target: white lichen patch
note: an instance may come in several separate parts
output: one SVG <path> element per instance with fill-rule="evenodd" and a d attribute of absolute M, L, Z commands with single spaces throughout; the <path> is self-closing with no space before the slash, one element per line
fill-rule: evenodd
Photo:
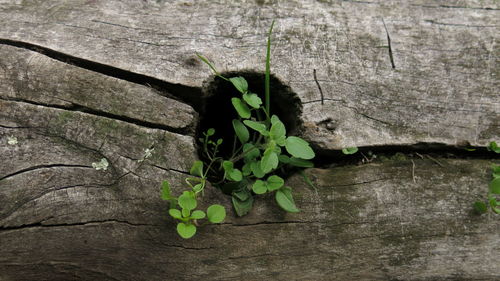
<path fill-rule="evenodd" d="M 146 148 L 143 156 L 139 161 L 138 159 L 138 162 L 142 162 L 148 158 L 152 156 L 152 152 L 154 151 L 154 148 L 149 149 L 148 147 L 147 150 Z"/>
<path fill-rule="evenodd" d="M 97 170 L 107 170 L 109 163 L 106 158 L 103 158 L 99 161 L 101 162 L 94 162 L 92 163 L 92 167 Z"/>
<path fill-rule="evenodd" d="M 18 142 L 17 138 L 13 136 L 9 136 L 8 138 L 7 136 L 7 143 L 10 145 L 14 145 L 18 144 Z"/>

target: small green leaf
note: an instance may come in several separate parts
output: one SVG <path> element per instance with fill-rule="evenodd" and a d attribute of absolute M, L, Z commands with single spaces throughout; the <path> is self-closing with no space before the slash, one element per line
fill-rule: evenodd
<path fill-rule="evenodd" d="M 223 167 L 226 172 L 228 172 L 232 170 L 234 166 L 234 163 L 230 161 L 224 161 L 223 163 Z"/>
<path fill-rule="evenodd" d="M 213 128 L 209 128 L 206 133 L 207 136 L 211 136 L 215 134 L 215 129 Z"/>
<path fill-rule="evenodd" d="M 185 218 L 189 218 L 191 213 L 191 210 L 183 208 L 182 211 L 182 217 Z"/>
<path fill-rule="evenodd" d="M 197 184 L 193 186 L 192 190 L 196 193 L 197 193 L 201 192 L 204 188 L 204 184 L 200 183 L 201 184 Z"/>
<path fill-rule="evenodd" d="M 285 146 L 286 142 L 286 130 L 285 126 L 275 114 L 271 118 L 271 127 L 269 136 L 279 145 L 281 146 Z"/>
<path fill-rule="evenodd" d="M 490 206 L 490 207 L 494 208 L 500 205 L 499 202 L 500 204 L 500 202 L 497 201 L 496 198 L 491 195 L 489 195 L 488 198 L 488 202 Z"/>
<path fill-rule="evenodd" d="M 191 218 L 194 219 L 201 219 L 205 218 L 206 215 L 205 212 L 204 212 L 200 210 L 196 210 L 191 214 Z"/>
<path fill-rule="evenodd" d="M 284 184 L 284 179 L 276 175 L 271 175 L 267 180 L 267 187 L 268 191 L 273 191 L 281 188 Z"/>
<path fill-rule="evenodd" d="M 252 172 L 257 178 L 261 178 L 265 176 L 265 173 L 262 171 L 260 162 L 253 162 L 250 164 Z"/>
<path fill-rule="evenodd" d="M 308 160 L 314 158 L 315 154 L 311 147 L 310 148 L 309 143 L 299 137 L 291 136 L 286 139 L 286 142 L 285 147 L 288 153 L 295 157 Z"/>
<path fill-rule="evenodd" d="M 496 153 L 500 153 L 500 148 L 495 141 L 493 141 L 489 143 L 488 150 L 494 151 Z"/>
<path fill-rule="evenodd" d="M 490 193 L 496 194 L 500 194 L 500 178 L 495 178 L 490 182 L 489 187 Z"/>
<path fill-rule="evenodd" d="M 170 216 L 171 216 L 176 219 L 182 219 L 182 216 L 181 211 L 180 211 L 177 209 L 169 209 L 169 212 Z"/>
<path fill-rule="evenodd" d="M 223 164 L 223 168 L 225 171 L 226 177 L 230 180 L 237 181 L 241 181 L 242 179 L 242 174 L 240 170 L 232 168 L 234 167 L 234 163 L 230 161 L 224 161 Z"/>
<path fill-rule="evenodd" d="M 250 128 L 256 131 L 265 136 L 268 136 L 269 134 L 265 125 L 259 122 L 254 121 L 250 120 L 244 120 L 243 123 Z"/>
<path fill-rule="evenodd" d="M 296 206 L 292 196 L 291 189 L 288 187 L 284 187 L 276 191 L 275 197 L 276 201 L 280 207 L 284 210 L 288 212 L 295 213 L 300 211 Z"/>
<path fill-rule="evenodd" d="M 182 223 L 182 222 L 177 224 L 177 231 L 180 236 L 185 239 L 188 239 L 195 235 L 196 231 L 196 226 L 192 224 L 190 224 Z"/>
<path fill-rule="evenodd" d="M 245 78 L 241 77 L 231 77 L 233 78 L 229 78 L 230 82 L 234 85 L 237 90 L 243 94 L 245 94 L 248 90 L 248 84 Z"/>
<path fill-rule="evenodd" d="M 257 94 L 253 93 L 245 93 L 243 96 L 243 100 L 252 107 L 256 109 L 260 108 L 261 103 L 262 105 L 262 101 L 261 99 Z"/>
<path fill-rule="evenodd" d="M 245 201 L 248 200 L 249 197 L 251 197 L 251 194 L 249 190 L 245 187 L 245 188 L 238 190 L 236 190 L 232 192 L 232 196 L 235 197 L 241 201 Z"/>
<path fill-rule="evenodd" d="M 219 223 L 223 221 L 224 221 L 226 215 L 226 211 L 223 205 L 215 204 L 210 206 L 209 206 L 207 210 L 207 216 L 208 220 L 212 223 Z"/>
<path fill-rule="evenodd" d="M 248 107 L 245 103 L 243 103 L 241 99 L 237 98 L 232 98 L 231 100 L 233 105 L 237 112 L 240 117 L 246 119 L 251 117 L 250 109 Z"/>
<path fill-rule="evenodd" d="M 474 208 L 477 213 L 482 214 L 487 212 L 487 205 L 483 202 L 478 201 L 473 204 Z"/>
<path fill-rule="evenodd" d="M 254 199 L 252 198 L 254 197 L 250 196 L 245 200 L 241 200 L 236 197 L 233 194 L 232 199 L 233 206 L 237 215 L 241 217 L 242 216 L 246 215 L 252 208 Z"/>
<path fill-rule="evenodd" d="M 263 194 L 267 192 L 267 185 L 264 181 L 260 180 L 257 180 L 252 186 L 252 190 L 257 194 Z"/>
<path fill-rule="evenodd" d="M 236 135 L 242 144 L 245 144 L 249 139 L 249 132 L 246 126 L 240 121 L 234 118 L 232 122 L 234 130 L 236 134 Z"/>
<path fill-rule="evenodd" d="M 244 177 L 249 176 L 252 172 L 251 167 L 251 163 L 245 163 L 243 167 L 242 168 L 242 173 Z"/>
<path fill-rule="evenodd" d="M 190 170 L 190 174 L 196 176 L 202 177 L 203 175 L 203 162 L 199 160 L 196 160 L 193 164 Z"/>
<path fill-rule="evenodd" d="M 358 148 L 356 147 L 350 147 L 342 149 L 342 152 L 347 155 L 353 154 L 357 152 L 358 150 Z"/>
<path fill-rule="evenodd" d="M 182 195 L 178 198 L 178 203 L 183 209 L 192 210 L 196 208 L 197 204 L 197 202 L 195 198 L 194 197 L 194 192 L 184 191 Z"/>
<path fill-rule="evenodd" d="M 499 178 L 500 176 L 500 165 L 492 165 L 492 170 L 493 168 L 492 175 L 495 178 Z"/>
<path fill-rule="evenodd" d="M 265 154 L 262 158 L 260 163 L 260 167 L 263 173 L 267 173 L 274 169 L 278 166 L 279 162 L 277 154 L 273 151 L 272 151 L 269 153 Z"/>
<path fill-rule="evenodd" d="M 242 180 L 242 173 L 241 171 L 237 169 L 234 169 L 227 173 L 228 177 L 230 180 L 238 182 Z"/>
<path fill-rule="evenodd" d="M 278 156 L 278 158 L 281 163 L 288 164 L 290 163 L 290 157 L 286 155 L 282 154 Z"/>
<path fill-rule="evenodd" d="M 162 189 L 161 198 L 164 200 L 170 200 L 174 198 L 171 196 L 171 192 L 169 182 L 167 181 L 163 181 L 162 184 Z"/>
<path fill-rule="evenodd" d="M 291 166 L 306 168 L 310 168 L 314 167 L 314 164 L 310 161 L 294 157 L 291 157 L 289 162 Z"/>
<path fill-rule="evenodd" d="M 245 162 L 251 161 L 260 156 L 260 150 L 252 144 L 251 143 L 247 143 L 243 146 L 243 150 Z"/>

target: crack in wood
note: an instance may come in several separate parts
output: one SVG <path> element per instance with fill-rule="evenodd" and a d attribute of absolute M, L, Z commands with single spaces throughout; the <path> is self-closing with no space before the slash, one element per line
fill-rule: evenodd
<path fill-rule="evenodd" d="M 175 133 L 182 135 L 189 135 L 191 129 L 187 127 L 181 128 L 175 128 L 162 124 L 145 121 L 133 118 L 127 116 L 119 115 L 95 109 L 80 105 L 74 104 L 70 106 L 57 105 L 53 104 L 49 104 L 36 102 L 29 100 L 17 98 L 3 97 L 0 96 L 0 100 L 19 102 L 25 103 L 33 105 L 59 109 L 76 112 L 80 112 L 100 117 L 112 119 L 121 121 L 143 127 L 152 129 L 156 129 L 163 130 Z"/>
<path fill-rule="evenodd" d="M 36 52 L 61 62 L 92 71 L 108 76 L 134 83 L 147 86 L 157 90 L 163 96 L 183 102 L 189 105 L 199 113 L 202 107 L 203 102 L 201 88 L 187 86 L 185 85 L 172 83 L 149 76 L 93 61 L 63 53 L 49 48 L 34 44 L 17 40 L 0 38 L 0 44 L 12 46 L 29 50 Z"/>
<path fill-rule="evenodd" d="M 4 180 L 8 178 L 13 177 L 20 174 L 32 171 L 39 169 L 48 169 L 57 167 L 60 168 L 84 168 L 93 169 L 93 167 L 91 166 L 80 165 L 64 164 L 49 164 L 47 165 L 40 165 L 34 166 L 14 172 L 15 173 L 8 174 L 0 178 L 0 181 Z"/>
<path fill-rule="evenodd" d="M 99 220 L 82 222 L 65 224 L 43 224 L 44 220 L 40 222 L 29 224 L 20 225 L 18 226 L 0 227 L 0 233 L 10 231 L 14 231 L 35 228 L 43 228 L 62 227 L 85 226 L 100 224 L 113 223 L 124 224 L 135 227 L 138 226 L 148 226 L 146 227 L 154 226 L 158 226 L 153 224 L 137 223 L 132 223 L 128 221 L 123 220 L 111 219 L 105 220 Z"/>
<path fill-rule="evenodd" d="M 388 43 L 388 48 L 390 60 L 392 68 L 395 69 L 396 67 L 394 61 L 392 47 L 391 43 L 391 39 L 387 28 L 385 22 L 383 18 L 382 19 L 382 20 L 386 34 Z"/>
<path fill-rule="evenodd" d="M 321 99 L 321 105 L 324 105 L 324 95 L 321 87 L 318 81 L 316 74 L 316 69 L 313 69 L 313 76 L 320 93 Z"/>

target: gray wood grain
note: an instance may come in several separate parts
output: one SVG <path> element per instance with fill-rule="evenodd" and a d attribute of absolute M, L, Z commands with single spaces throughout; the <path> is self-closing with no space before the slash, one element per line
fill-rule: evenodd
<path fill-rule="evenodd" d="M 235 218 L 228 198 L 209 185 L 201 208 L 213 203 L 224 204 L 230 211 L 224 224 L 203 226 L 195 238 L 183 241 L 175 232 L 175 222 L 167 216 L 168 205 L 159 198 L 161 180 L 169 180 L 176 195 L 184 189 L 183 181 L 196 155 L 195 134 L 204 87 L 211 78 L 210 70 L 195 57 L 197 51 L 211 59 L 221 71 L 264 71 L 265 36 L 272 19 L 276 20 L 272 61 L 272 74 L 295 92 L 302 102 L 303 136 L 325 152 L 349 146 L 385 146 L 440 143 L 448 145 L 484 145 L 500 136 L 500 107 L 498 73 L 500 7 L 497 1 L 436 1 L 426 0 L 404 1 L 117 1 L 74 0 L 70 1 L 0 1 L 0 175 L 0 280 L 485 280 L 500 280 L 500 220 L 493 214 L 478 216 L 472 213 L 472 202 L 485 199 L 493 159 L 409 158 L 381 159 L 366 164 L 306 170 L 318 190 L 310 189 L 299 174 L 287 179 L 301 213 L 288 215 L 275 205 L 273 195 L 258 196 L 254 209 L 247 217 Z M 110 163 L 106 170 L 96 170 L 92 165 L 104 158 Z M 139 74 L 142 80 L 157 83 L 154 88 L 127 77 Z M 125 73 L 119 80 L 113 70 Z M 146 160 L 146 149 L 154 150 Z"/>
<path fill-rule="evenodd" d="M 253 70 L 264 72 L 265 36 L 272 19 L 276 20 L 272 61 L 272 72 L 296 92 L 304 104 L 303 119 L 306 125 L 305 136 L 320 147 L 327 149 L 337 149 L 349 146 L 398 145 L 433 142 L 451 145 L 469 143 L 476 145 L 485 145 L 499 134 L 500 101 L 498 95 L 498 30 L 500 15 L 498 1 L 488 1 L 245 1 L 80 1 L 5 1 L 0 8 L 0 16 L 7 22 L 0 32 L 0 38 L 32 43 L 64 53 L 154 77 L 176 84 L 199 87 L 211 74 L 208 68 L 196 59 L 195 52 L 199 52 L 212 59 L 221 71 Z M 324 94 L 323 105 L 312 70 L 317 71 L 317 77 Z M 388 34 L 391 40 L 391 48 L 395 69 L 390 63 Z"/>

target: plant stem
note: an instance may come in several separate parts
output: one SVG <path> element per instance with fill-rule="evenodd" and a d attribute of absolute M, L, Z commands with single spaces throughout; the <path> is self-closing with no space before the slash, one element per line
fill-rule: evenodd
<path fill-rule="evenodd" d="M 266 58 L 266 62 L 265 83 L 265 101 L 266 111 L 268 115 L 269 116 L 270 114 L 270 55 L 271 41 L 271 37 L 272 31 L 274 24 L 274 19 L 269 30 L 268 37 L 267 47 Z M 270 122 L 269 117 L 266 120 L 268 121 L 266 122 Z"/>

